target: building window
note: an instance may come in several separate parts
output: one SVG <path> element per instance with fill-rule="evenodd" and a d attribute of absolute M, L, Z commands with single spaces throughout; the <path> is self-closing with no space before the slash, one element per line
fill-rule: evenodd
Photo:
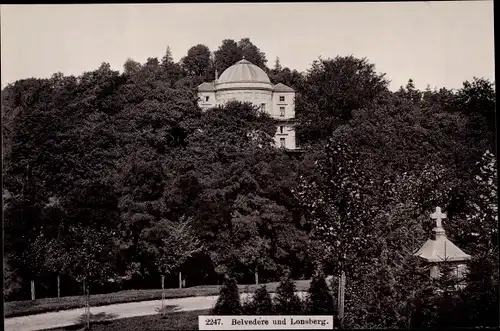
<path fill-rule="evenodd" d="M 283 134 L 284 128 L 285 127 L 281 126 L 279 128 L 281 134 Z"/>
<path fill-rule="evenodd" d="M 280 117 L 284 117 L 285 115 L 285 107 L 280 107 Z"/>
<path fill-rule="evenodd" d="M 285 138 L 280 138 L 280 146 L 281 148 L 285 148 Z"/>
<path fill-rule="evenodd" d="M 284 102 L 285 100 L 285 96 L 280 96 L 279 99 L 280 102 Z"/>
<path fill-rule="evenodd" d="M 205 101 L 208 102 L 209 100 L 209 96 L 205 96 Z"/>
<path fill-rule="evenodd" d="M 260 109 L 262 110 L 260 111 L 265 111 L 265 110 L 266 106 L 265 108 L 266 104 L 265 103 L 261 103 Z"/>

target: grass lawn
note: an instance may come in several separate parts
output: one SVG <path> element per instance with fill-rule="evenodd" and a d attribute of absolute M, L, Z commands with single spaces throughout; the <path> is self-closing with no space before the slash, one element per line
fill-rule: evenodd
<path fill-rule="evenodd" d="M 91 331 L 141 331 L 146 330 L 150 331 L 171 330 L 198 330 L 198 315 L 208 315 L 210 310 L 196 310 L 198 311 L 177 312 L 169 313 L 163 317 L 156 315 L 119 319 L 111 321 L 103 321 L 91 323 Z M 75 325 L 62 328 L 49 329 L 45 331 L 69 331 L 84 330 L 84 325 Z"/>
<path fill-rule="evenodd" d="M 84 307 L 84 300 L 83 296 L 70 296 L 58 298 L 46 298 L 34 300 L 4 302 L 4 318 L 19 316 L 29 315 Z M 153 300 L 160 300 L 162 296 L 162 290 L 129 290 L 112 293 L 92 295 L 90 297 L 90 305 L 93 307 L 112 304 Z M 180 289 L 166 289 L 165 294 L 167 299 L 197 296 L 210 296 L 219 294 L 220 285 L 206 285 Z M 297 291 L 307 291 L 311 280 L 300 280 L 296 281 Z M 263 284 L 257 285 L 239 285 L 240 292 L 253 292 Z M 269 292 L 275 292 L 279 283 L 275 282 L 265 284 Z"/>

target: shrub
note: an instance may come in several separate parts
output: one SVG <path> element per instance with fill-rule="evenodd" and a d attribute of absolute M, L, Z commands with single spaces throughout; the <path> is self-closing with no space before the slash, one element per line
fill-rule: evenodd
<path fill-rule="evenodd" d="M 238 290 L 237 284 L 235 279 L 227 276 L 221 288 L 219 297 L 212 311 L 212 315 L 240 315 L 242 312 L 242 307 Z"/>
<path fill-rule="evenodd" d="M 250 290 L 249 286 L 246 286 L 244 290 L 245 296 L 241 297 L 242 314 L 245 315 L 252 315 L 254 314 L 253 295 L 250 295 Z"/>
<path fill-rule="evenodd" d="M 265 285 L 257 289 L 252 298 L 252 300 L 245 305 L 245 314 L 252 315 L 274 315 L 274 308 L 272 300 L 270 295 Z"/>
<path fill-rule="evenodd" d="M 277 289 L 275 300 L 275 306 L 276 312 L 280 315 L 300 315 L 303 311 L 302 307 L 302 303 L 299 297 L 295 294 L 296 290 L 295 284 L 290 277 L 288 272 L 281 280 L 279 285 Z"/>
<path fill-rule="evenodd" d="M 242 308 L 242 315 L 254 315 L 254 306 L 252 298 L 249 296 L 242 298 L 241 304 Z"/>
<path fill-rule="evenodd" d="M 308 297 L 306 305 L 306 313 L 313 315 L 333 315 L 334 313 L 333 299 L 328 287 L 323 273 L 317 273 L 312 279 L 308 293 Z"/>
<path fill-rule="evenodd" d="M 498 249 L 494 249 L 490 254 L 474 257 L 470 264 L 470 271 L 468 275 L 468 287 L 460 294 L 462 295 L 463 309 L 467 312 L 464 314 L 464 323 L 461 327 L 498 327 L 499 315 L 499 298 Z"/>

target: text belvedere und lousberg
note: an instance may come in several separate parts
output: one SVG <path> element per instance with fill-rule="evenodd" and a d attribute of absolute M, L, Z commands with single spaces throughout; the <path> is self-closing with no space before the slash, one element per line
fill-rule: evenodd
<path fill-rule="evenodd" d="M 289 318 L 289 325 L 319 325 L 323 326 L 327 325 L 327 321 L 323 319 L 315 319 L 311 318 L 305 319 L 299 319 Z M 260 318 L 246 319 L 241 318 L 239 319 L 232 319 L 232 325 L 269 325 L 269 320 Z M 272 323 L 276 325 L 288 325 L 286 317 L 280 320 L 272 320 Z"/>

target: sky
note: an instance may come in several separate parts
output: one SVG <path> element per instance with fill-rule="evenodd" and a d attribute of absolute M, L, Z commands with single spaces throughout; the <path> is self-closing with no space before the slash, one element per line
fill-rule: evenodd
<path fill-rule="evenodd" d="M 197 44 L 205 44 L 214 52 L 224 38 L 237 40 L 247 37 L 267 55 L 268 65 L 272 67 L 277 56 L 283 66 L 302 71 L 307 70 L 315 59 L 351 55 L 361 58 L 365 57 L 374 64 L 377 72 L 384 73 L 391 82 L 390 89 L 395 90 L 412 78 L 417 88 L 434 87 L 460 88 L 463 81 L 482 76 L 494 82 L 494 40 L 493 1 L 416 1 L 412 2 L 377 2 L 355 3 L 341 2 L 295 3 L 143 4 L 33 5 L 1 5 L 1 81 L 2 87 L 17 80 L 31 77 L 46 78 L 58 71 L 71 76 L 97 69 L 102 62 L 108 62 L 114 70 L 121 70 L 127 58 L 144 63 L 148 57 L 163 57 L 168 44 L 176 61 L 186 55 L 188 49 Z"/>

